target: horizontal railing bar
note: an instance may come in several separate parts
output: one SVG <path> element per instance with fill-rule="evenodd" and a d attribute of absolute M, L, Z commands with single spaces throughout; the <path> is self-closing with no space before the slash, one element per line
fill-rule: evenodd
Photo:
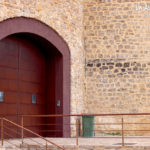
<path fill-rule="evenodd" d="M 150 123 L 126 123 L 126 122 L 123 124 L 150 124 Z"/>
<path fill-rule="evenodd" d="M 41 130 L 35 129 L 33 130 L 37 130 L 39 132 L 44 131 L 48 132 L 49 131 L 49 132 L 53 131 L 58 132 L 62 132 L 62 130 Z M 70 130 L 66 130 L 64 131 L 68 131 Z"/>
<path fill-rule="evenodd" d="M 101 132 L 106 131 L 111 131 L 109 132 L 116 131 L 123 131 L 120 129 L 121 130 L 117 129 L 119 130 L 83 130 L 86 131 L 103 131 Z M 123 130 L 126 131 L 150 131 L 150 130 Z"/>
<path fill-rule="evenodd" d="M 27 127 L 32 126 L 62 126 L 62 124 L 39 124 L 27 125 L 25 124 L 23 125 Z M 74 124 L 63 124 L 66 125 L 76 125 Z M 95 123 L 95 125 L 96 125 L 96 124 Z"/>
<path fill-rule="evenodd" d="M 109 114 L 59 114 L 55 115 L 57 114 L 42 115 L 21 115 L 19 116 L 28 117 L 64 117 L 79 116 L 139 116 L 146 115 L 150 115 L 150 113 L 113 113 L 115 114 L 111 113 L 107 113 Z"/>
<path fill-rule="evenodd" d="M 38 129 L 38 132 L 62 132 L 62 130 L 41 130 L 39 131 Z M 123 131 L 120 129 L 116 130 L 83 130 L 86 131 L 111 131 L 109 132 L 114 131 Z M 123 130 L 126 131 L 150 131 L 150 130 Z M 73 131 L 75 131 L 74 129 Z M 68 129 L 68 131 L 69 131 L 69 130 Z"/>
<path fill-rule="evenodd" d="M 54 131 L 39 131 L 40 133 L 51 132 L 63 132 L 61 131 L 56 131 L 52 130 Z"/>
<path fill-rule="evenodd" d="M 40 115 L 35 115 L 37 114 L 33 115 L 18 115 L 17 116 L 18 117 L 23 117 L 21 116 L 26 117 L 64 117 L 79 116 L 141 116 L 146 115 L 144 116 L 150 115 L 150 113 L 109 113 L 105 114 L 57 114 L 59 115 L 54 114 L 50 114 L 44 115 L 46 114 Z M 2 117 L 11 116 L 15 116 L 17 115 L 13 115 L 5 115 L 3 116 L 2 114 Z"/>
<path fill-rule="evenodd" d="M 82 123 L 85 125 L 119 125 L 122 123 L 93 123 L 95 124 L 87 123 Z M 32 127 L 39 126 L 50 126 L 54 125 L 58 126 L 62 126 L 62 124 L 41 124 L 29 125 L 25 125 L 24 123 L 24 126 L 29 127 L 34 126 Z M 76 125 L 74 124 L 63 124 L 66 125 Z"/>
<path fill-rule="evenodd" d="M 62 130 L 39 130 L 41 131 L 37 131 L 40 132 L 62 132 Z M 69 130 L 68 129 L 68 131 L 69 131 Z"/>
<path fill-rule="evenodd" d="M 36 124 L 34 125 L 23 125 L 26 127 L 32 127 L 45 126 L 62 126 L 62 124 Z M 93 123 L 95 124 L 87 123 L 82 123 L 85 125 L 121 125 L 121 123 Z M 150 124 L 150 123 L 123 123 L 126 124 L 141 124 L 145 125 L 146 124 Z M 66 125 L 76 125 L 74 124 L 63 124 Z"/>

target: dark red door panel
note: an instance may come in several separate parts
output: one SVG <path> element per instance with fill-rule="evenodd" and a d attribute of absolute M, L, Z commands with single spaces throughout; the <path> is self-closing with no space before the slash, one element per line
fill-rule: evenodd
<path fill-rule="evenodd" d="M 19 122 L 18 121 L 17 113 L 18 115 L 17 103 L 19 99 L 18 94 L 18 66 L 19 60 L 18 56 L 19 52 L 18 47 L 18 43 L 16 39 L 11 37 L 7 38 L 4 38 L 6 39 L 0 41 L 0 92 L 2 92 L 4 93 L 4 97 L 3 102 L 0 102 L 0 116 L 4 116 L 11 120 L 15 122 Z M 14 132 L 11 133 L 12 136 L 17 136 L 17 129 L 14 129 Z M 4 135 L 5 138 L 9 137 L 10 138 L 8 135 Z M 10 128 L 12 128 L 11 126 Z"/>
<path fill-rule="evenodd" d="M 46 63 L 45 58 L 38 48 L 29 42 L 24 40 L 19 39 L 19 94 L 20 99 L 18 104 L 19 108 L 19 111 L 18 111 L 20 115 L 27 114 L 31 115 L 34 114 L 45 114 L 45 102 L 46 88 L 45 84 L 46 68 Z M 25 121 L 24 124 L 26 126 L 34 131 L 35 130 L 39 129 L 38 123 L 39 125 L 44 123 L 44 122 L 43 118 L 41 123 L 41 118 L 30 118 L 30 121 L 28 122 Z M 36 95 L 36 103 L 32 103 L 32 96 L 33 94 Z"/>
<path fill-rule="evenodd" d="M 21 125 L 21 115 L 26 115 L 57 114 L 63 114 L 63 83 L 63 76 L 62 72 L 63 72 L 62 56 L 57 50 L 54 46 L 40 44 L 35 42 L 33 39 L 28 38 L 23 35 L 20 36 L 16 35 L 12 35 L 0 41 L 0 92 L 4 92 L 4 100 L 0 102 L 0 116 L 4 116 L 13 121 Z M 63 120 L 60 118 L 39 118 L 24 118 L 24 126 L 42 135 L 49 136 L 63 136 Z M 19 137 L 21 130 L 15 129 L 17 133 L 12 133 L 12 136 Z M 44 129 L 45 130 L 50 130 L 46 133 L 40 132 Z M 30 134 L 25 136 L 31 136 Z M 38 41 L 39 40 L 41 42 L 39 37 Z"/>
<path fill-rule="evenodd" d="M 45 59 L 43 55 L 37 47 L 36 47 L 28 41 L 21 39 L 13 37 L 8 37 L 1 41 L 0 42 L 0 91 L 4 92 L 4 101 L 0 103 L 0 116 L 4 116 L 13 121 L 14 121 L 19 124 L 21 123 L 21 120 L 19 116 L 25 114 L 44 114 L 45 112 L 45 87 L 46 89 L 45 82 L 45 78 L 46 66 Z M 38 129 L 37 124 L 43 124 L 44 120 L 42 119 L 32 118 L 28 123 L 27 121 L 27 126 L 30 128 L 37 130 Z M 36 103 L 32 104 L 32 94 L 36 95 Z M 19 131 L 15 129 L 14 129 L 17 133 Z M 13 136 L 17 136 L 17 134 L 13 134 Z M 24 124 L 26 127 L 26 122 Z"/>

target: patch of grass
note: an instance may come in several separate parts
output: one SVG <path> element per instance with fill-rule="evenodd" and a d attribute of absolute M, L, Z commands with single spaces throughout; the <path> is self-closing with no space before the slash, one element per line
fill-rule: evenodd
<path fill-rule="evenodd" d="M 114 132 L 110 133 L 104 133 L 102 134 L 109 135 L 116 136 L 120 136 L 122 134 L 119 132 Z"/>

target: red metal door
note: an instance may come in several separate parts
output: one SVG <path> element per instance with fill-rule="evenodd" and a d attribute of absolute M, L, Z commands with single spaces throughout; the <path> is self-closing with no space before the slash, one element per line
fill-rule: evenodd
<path fill-rule="evenodd" d="M 19 51 L 19 92 L 18 113 L 19 115 L 23 115 L 27 114 L 29 115 L 36 114 L 38 115 L 45 114 L 45 98 L 46 92 L 45 88 L 46 88 L 45 82 L 46 78 L 46 66 L 45 57 L 37 47 L 33 44 L 28 41 L 22 39 L 18 39 L 19 45 L 18 43 Z M 28 128 L 37 133 L 43 135 L 39 132 L 43 129 L 42 128 L 41 124 L 44 124 L 44 119 L 42 118 L 26 118 L 24 121 L 24 125 Z"/>
<path fill-rule="evenodd" d="M 1 98 L 0 105 L 0 116 L 4 116 L 11 120 L 15 122 L 18 122 L 18 118 L 17 118 L 16 114 L 18 114 L 17 105 L 18 99 L 19 101 L 18 92 L 18 61 L 19 63 L 18 54 L 18 43 L 16 39 L 12 38 L 7 38 L 1 41 L 0 42 L 0 92 L 4 94 L 3 98 Z M 16 137 L 17 135 L 17 131 L 15 128 L 11 134 Z M 8 133 L 5 133 L 4 137 L 9 137 Z M 12 127 L 9 126 L 7 127 L 12 129 Z"/>
<path fill-rule="evenodd" d="M 20 124 L 21 120 L 19 116 L 25 114 L 44 114 L 45 112 L 45 79 L 46 65 L 44 56 L 40 51 L 38 48 L 28 41 L 21 39 L 13 37 L 9 37 L 2 40 L 0 42 L 0 92 L 4 92 L 4 99 L 0 101 L 0 114 L 1 116 L 5 116 L 9 119 L 15 122 Z M 45 121 L 39 118 L 32 119 L 30 118 L 25 120 L 25 126 L 32 130 L 38 132 L 36 133 L 40 133 L 40 130 L 41 126 L 36 126 L 39 124 L 43 124 L 44 122 Z"/>

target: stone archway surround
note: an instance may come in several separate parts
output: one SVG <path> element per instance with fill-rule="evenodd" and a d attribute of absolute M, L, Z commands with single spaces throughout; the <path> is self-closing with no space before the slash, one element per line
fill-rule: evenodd
<path fill-rule="evenodd" d="M 31 33 L 40 36 L 48 41 L 56 47 L 62 55 L 63 57 L 63 114 L 70 114 L 70 54 L 69 49 L 67 45 L 63 39 L 51 28 L 37 20 L 23 17 L 19 17 L 17 18 L 9 19 L 4 21 L 0 23 L 0 40 L 12 34 L 21 33 Z M 63 125 L 63 136 L 66 137 L 70 136 L 70 127 L 65 125 L 64 127 Z M 68 124 L 70 121 L 69 117 L 68 119 L 63 119 L 63 124 Z M 68 131 L 69 128 L 69 133 Z M 67 132 L 66 130 L 67 128 Z"/>

